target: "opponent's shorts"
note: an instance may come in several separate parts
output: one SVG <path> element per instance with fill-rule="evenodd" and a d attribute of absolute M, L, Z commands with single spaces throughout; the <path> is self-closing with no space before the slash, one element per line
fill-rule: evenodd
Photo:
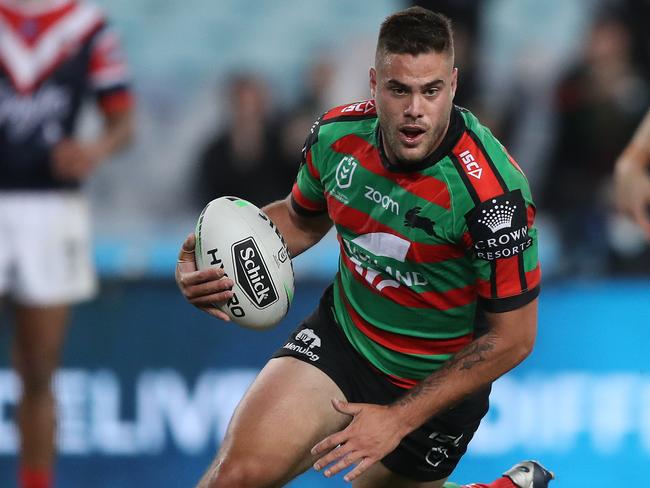
<path fill-rule="evenodd" d="M 274 353 L 273 357 L 291 356 L 315 366 L 328 375 L 340 388 L 348 401 L 357 403 L 390 404 L 408 391 L 393 384 L 354 349 L 334 319 L 332 307 L 332 287 L 322 297 L 319 307 L 296 328 L 283 347 Z M 389 470 L 410 479 L 423 482 L 443 479 L 450 475 L 465 452 L 481 420 L 488 411 L 490 386 L 467 398 L 452 408 L 429 419 L 426 423 L 403 439 L 396 449 L 381 460 Z"/>
<path fill-rule="evenodd" d="M 96 293 L 97 283 L 92 255 L 90 217 L 88 203 L 82 195 L 76 192 L 42 191 L 0 192 L 0 296 L 8 295 L 15 303 L 30 306 L 45 306 L 76 303 L 91 298 Z"/>

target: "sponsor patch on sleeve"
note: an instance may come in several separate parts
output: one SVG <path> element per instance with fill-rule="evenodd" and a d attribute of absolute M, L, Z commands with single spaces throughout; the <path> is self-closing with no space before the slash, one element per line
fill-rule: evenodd
<path fill-rule="evenodd" d="M 532 245 L 533 241 L 529 234 L 527 219 L 526 205 L 520 190 L 515 190 L 483 202 L 467 213 L 465 217 L 473 243 L 472 250 L 476 257 L 488 261 L 492 261 L 502 258 L 508 258 L 522 253 Z"/>

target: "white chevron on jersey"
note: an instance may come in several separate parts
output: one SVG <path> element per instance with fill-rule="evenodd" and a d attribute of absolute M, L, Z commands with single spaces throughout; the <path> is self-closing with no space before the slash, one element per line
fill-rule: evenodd
<path fill-rule="evenodd" d="M 404 262 L 411 243 L 407 240 L 393 234 L 382 232 L 375 232 L 361 235 L 353 239 L 351 242 L 374 254 L 374 255 L 392 258 L 401 262 Z"/>
<path fill-rule="evenodd" d="M 0 17 L 0 59 L 19 92 L 25 93 L 33 89 L 37 83 L 59 63 L 66 59 L 66 55 L 79 48 L 81 41 L 104 21 L 104 17 L 100 9 L 92 5 L 81 3 L 50 27 L 40 37 L 32 47 L 22 40 L 6 21 Z"/>

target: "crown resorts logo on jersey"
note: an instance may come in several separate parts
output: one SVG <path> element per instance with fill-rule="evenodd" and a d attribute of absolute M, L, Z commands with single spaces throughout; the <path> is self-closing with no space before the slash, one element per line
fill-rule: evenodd
<path fill-rule="evenodd" d="M 491 199 L 480 204 L 466 215 L 466 219 L 469 231 L 474 243 L 473 247 L 476 258 L 491 261 L 501 258 L 507 258 L 522 253 L 533 244 L 533 240 L 529 234 L 525 202 L 520 190 L 516 190 Z"/>
<path fill-rule="evenodd" d="M 278 300 L 278 295 L 265 263 L 253 238 L 249 237 L 232 245 L 232 251 L 233 259 L 235 270 L 236 280 L 239 286 L 257 308 L 262 309 L 270 305 Z"/>

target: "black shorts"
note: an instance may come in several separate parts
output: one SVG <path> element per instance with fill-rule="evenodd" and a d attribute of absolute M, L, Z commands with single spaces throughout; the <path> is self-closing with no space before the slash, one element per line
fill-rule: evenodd
<path fill-rule="evenodd" d="M 332 308 L 332 291 L 331 286 L 322 297 L 319 307 L 297 327 L 283 346 L 272 357 L 291 356 L 315 366 L 328 375 L 340 388 L 348 401 L 357 403 L 390 404 L 408 391 L 395 385 L 379 372 L 353 348 L 334 319 Z M 405 437 L 395 450 L 382 459 L 382 463 L 391 471 L 417 481 L 432 481 L 449 477 L 463 455 L 481 420 L 488 410 L 490 386 L 467 398 L 448 411 L 430 418 L 425 424 Z"/>

